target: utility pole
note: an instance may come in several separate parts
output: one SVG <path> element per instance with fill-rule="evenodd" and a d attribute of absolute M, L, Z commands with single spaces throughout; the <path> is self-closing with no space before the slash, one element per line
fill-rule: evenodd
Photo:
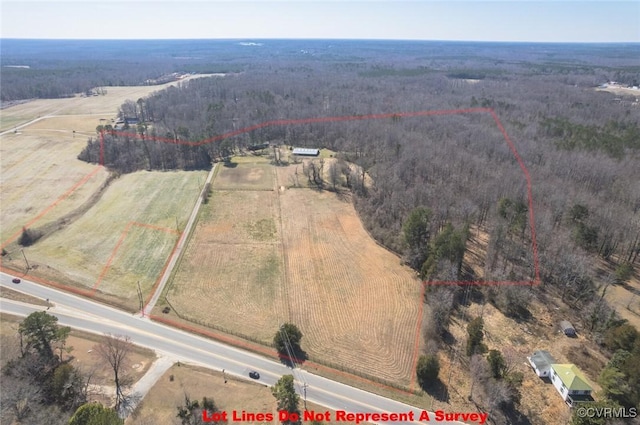
<path fill-rule="evenodd" d="M 308 384 L 305 382 L 303 386 L 304 404 L 304 409 L 306 412 L 307 408 L 307 390 Z"/>
<path fill-rule="evenodd" d="M 27 268 L 27 271 L 30 270 L 30 266 L 27 259 L 25 252 L 24 254 L 24 249 L 21 249 L 21 251 L 25 260 Z"/>

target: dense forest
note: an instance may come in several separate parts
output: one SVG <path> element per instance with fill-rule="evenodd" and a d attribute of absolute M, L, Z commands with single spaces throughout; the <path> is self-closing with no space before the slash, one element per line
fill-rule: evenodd
<path fill-rule="evenodd" d="M 250 71 L 271 72 L 278 68 L 309 70 L 321 63 L 332 63 L 340 70 L 349 70 L 364 64 L 375 64 L 358 70 L 362 77 L 405 77 L 418 76 L 444 71 L 449 77 L 481 79 L 522 72 L 531 75 L 565 75 L 564 82 L 571 82 L 573 75 L 591 76 L 593 81 L 613 80 L 628 85 L 640 85 L 640 68 L 633 58 L 638 56 L 638 47 L 634 45 L 606 45 L 445 42 L 416 41 L 300 40 L 262 40 L 258 42 L 234 40 L 50 40 L 3 39 L 0 48 L 2 63 L 2 84 L 0 88 L 0 101 L 5 102 L 36 98 L 59 98 L 87 92 L 99 86 L 141 85 L 174 73 L 229 73 Z"/>

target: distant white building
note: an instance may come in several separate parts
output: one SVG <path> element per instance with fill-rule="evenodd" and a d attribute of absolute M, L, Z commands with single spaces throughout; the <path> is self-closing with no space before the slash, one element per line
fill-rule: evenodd
<path fill-rule="evenodd" d="M 293 155 L 300 156 L 317 156 L 321 153 L 319 149 L 307 148 L 294 148 L 292 152 Z"/>

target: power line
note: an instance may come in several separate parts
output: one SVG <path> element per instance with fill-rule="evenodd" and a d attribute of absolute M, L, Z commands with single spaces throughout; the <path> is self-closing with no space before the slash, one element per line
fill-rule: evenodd
<path fill-rule="evenodd" d="M 280 327 L 279 332 L 281 333 L 283 341 L 285 346 L 285 350 L 291 363 L 292 371 L 292 375 L 294 376 L 295 380 L 303 383 L 303 385 L 298 384 L 299 391 L 303 394 L 305 410 L 306 410 L 306 392 L 308 385 L 302 373 L 296 374 L 296 360 L 298 359 L 293 356 L 293 346 L 291 342 L 288 334 L 284 328 L 284 323 Z"/>

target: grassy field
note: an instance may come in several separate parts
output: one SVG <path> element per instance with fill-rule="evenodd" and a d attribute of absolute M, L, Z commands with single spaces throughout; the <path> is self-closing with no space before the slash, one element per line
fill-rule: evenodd
<path fill-rule="evenodd" d="M 191 241 L 175 274 L 168 296 L 171 303 L 180 314 L 193 320 L 205 322 L 236 331 L 265 342 L 271 341 L 275 331 L 283 320 L 287 318 L 284 299 L 283 269 L 276 194 L 272 192 L 262 191 L 214 191 L 208 203 L 201 207 L 201 216 Z"/>
<path fill-rule="evenodd" d="M 640 273 L 636 272 L 634 276 L 624 285 L 611 285 L 607 290 L 605 298 L 621 317 L 640 330 L 640 279 L 637 277 Z"/>
<path fill-rule="evenodd" d="M 77 156 L 85 145 L 88 136 L 95 136 L 95 126 L 109 122 L 116 117 L 118 108 L 127 99 L 135 100 L 174 83 L 160 86 L 120 87 L 108 88 L 105 96 L 77 97 L 62 99 L 43 99 L 31 101 L 0 110 L 0 128 L 7 133 L 0 136 L 0 202 L 2 206 L 0 213 L 0 242 L 4 248 L 20 231 L 22 227 L 52 222 L 81 206 L 98 190 L 108 177 L 106 170 L 78 160 Z M 38 120 L 14 132 L 10 130 L 18 125 L 27 123 Z"/>
<path fill-rule="evenodd" d="M 339 199 L 332 193 L 307 190 L 287 190 L 280 195 L 289 302 L 291 306 L 292 321 L 300 326 L 304 334 L 303 347 L 313 358 L 352 367 L 358 371 L 394 382 L 407 384 L 413 372 L 413 358 L 420 303 L 420 286 L 410 270 L 401 265 L 398 258 L 376 244 L 365 231 L 351 203 Z"/>
<path fill-rule="evenodd" d="M 0 214 L 1 230 L 1 240 L 3 246 L 25 225 L 35 219 L 55 202 L 60 201 L 47 211 L 46 217 L 42 217 L 35 225 L 54 220 L 63 216 L 81 205 L 91 197 L 107 179 L 107 171 L 94 165 L 79 161 L 76 157 L 86 142 L 86 136 L 75 136 L 69 132 L 27 128 L 17 134 L 11 133 L 1 137 L 0 150 L 1 181 L 0 200 L 2 207 Z M 36 124 L 47 124 L 43 121 Z"/>
<path fill-rule="evenodd" d="M 72 98 L 56 99 L 38 99 L 0 110 L 0 132 L 10 130 L 17 126 L 38 118 L 50 115 L 106 115 L 113 119 L 116 115 L 119 107 L 128 99 L 135 101 L 152 93 L 178 83 L 173 82 L 161 85 L 153 86 L 105 87 L 106 95 L 85 97 L 78 95 Z M 183 80 L 205 77 L 208 75 L 193 75 Z"/>
<path fill-rule="evenodd" d="M 262 163 L 253 163 L 247 162 L 237 163 L 233 162 L 230 166 L 226 165 L 222 165 L 213 184 L 213 189 L 218 190 L 273 190 L 274 184 L 274 180 L 273 167 Z"/>
<path fill-rule="evenodd" d="M 49 279 L 90 289 L 97 285 L 99 293 L 114 295 L 131 308 L 138 308 L 135 282 L 139 281 L 145 295 L 155 282 L 178 237 L 176 225 L 182 230 L 206 176 L 206 172 L 139 172 L 126 175 L 114 180 L 97 204 L 71 225 L 62 229 L 24 250 L 31 265 L 36 267 L 33 273 Z M 24 263 L 22 256 L 11 255 L 12 259 L 3 260 L 7 265 L 16 264 L 19 268 Z"/>
<path fill-rule="evenodd" d="M 526 321 L 517 321 L 506 316 L 490 304 L 481 305 L 472 302 L 469 307 L 454 316 L 449 330 L 455 343 L 451 346 L 452 351 L 440 351 L 440 378 L 445 383 L 449 382 L 449 404 L 441 407 L 450 411 L 465 411 L 476 407 L 467 400 L 470 390 L 469 359 L 466 355 L 467 325 L 470 319 L 482 316 L 484 323 L 484 340 L 489 350 L 493 349 L 500 350 L 512 366 L 512 370 L 523 373 L 521 409 L 533 425 L 564 424 L 569 421 L 571 412 L 550 382 L 540 379 L 532 370 L 526 358 L 537 350 L 548 350 L 559 363 L 574 363 L 583 371 L 593 386 L 598 400 L 598 391 L 597 378 L 606 361 L 597 344 L 590 341 L 578 331 L 578 338 L 567 338 L 558 328 L 559 317 L 570 318 L 574 324 L 579 322 L 568 307 L 556 301 L 549 299 L 546 305 L 535 299 L 530 305 L 531 319 Z M 485 398 L 479 385 L 474 388 L 474 398 Z M 453 350 L 457 346 L 457 355 L 453 356 Z"/>
<path fill-rule="evenodd" d="M 420 304 L 420 285 L 410 270 L 400 264 L 399 259 L 377 245 L 366 233 L 351 203 L 333 193 L 304 189 L 270 191 L 214 191 L 208 205 L 204 206 L 197 227 L 174 277 L 168 298 L 179 314 L 199 322 L 205 322 L 267 342 L 271 341 L 278 325 L 287 319 L 299 325 L 304 333 L 303 346 L 312 359 L 352 367 L 358 372 L 405 385 L 409 384 L 412 373 Z M 291 174 L 291 167 L 277 167 L 278 187 L 284 186 L 282 179 Z M 241 187 L 247 180 L 228 178 L 224 185 L 235 182 Z M 250 169 L 240 166 L 230 169 L 251 173 Z M 264 175 L 268 175 L 269 166 L 263 165 Z"/>

